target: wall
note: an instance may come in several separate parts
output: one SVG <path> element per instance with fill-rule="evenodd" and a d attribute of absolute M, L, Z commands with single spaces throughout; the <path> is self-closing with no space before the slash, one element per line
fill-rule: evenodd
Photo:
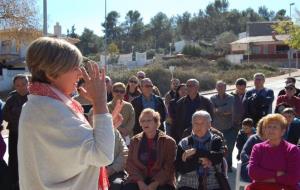
<path fill-rule="evenodd" d="M 25 67 L 24 69 L 16 70 L 12 70 L 5 68 L 2 71 L 2 76 L 0 76 L 0 91 L 6 91 L 12 89 L 13 85 L 13 81 L 12 81 L 14 76 L 17 74 L 22 74 L 26 73 Z"/>
<path fill-rule="evenodd" d="M 226 55 L 225 58 L 227 60 L 234 64 L 241 64 L 241 63 L 243 59 L 243 54 L 228 54 L 230 55 Z"/>

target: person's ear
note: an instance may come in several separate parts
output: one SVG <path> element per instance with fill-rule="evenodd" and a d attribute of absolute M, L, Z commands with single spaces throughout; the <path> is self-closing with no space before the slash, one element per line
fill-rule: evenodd
<path fill-rule="evenodd" d="M 46 73 L 47 74 L 45 74 L 49 82 L 52 83 L 55 79 L 55 78 Z"/>

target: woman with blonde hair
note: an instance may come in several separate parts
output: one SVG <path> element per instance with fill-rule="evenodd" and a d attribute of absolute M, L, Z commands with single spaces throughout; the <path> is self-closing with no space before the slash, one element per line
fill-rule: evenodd
<path fill-rule="evenodd" d="M 269 190 L 267 189 L 278 190 L 284 189 L 287 190 L 299 190 L 298 182 L 300 181 L 300 151 L 297 146 L 287 142 L 288 141 L 283 140 L 283 136 L 285 133 L 287 126 L 287 122 L 284 116 L 280 114 L 268 114 L 264 119 L 263 125 L 265 129 L 267 140 L 261 143 L 254 145 L 253 149 L 251 153 L 249 164 L 249 175 L 253 181 L 252 184 L 247 187 L 248 190 L 256 190 L 260 189 Z"/>
<path fill-rule="evenodd" d="M 30 94 L 28 98 L 28 102 L 23 106 L 20 119 L 18 151 L 19 157 L 20 188 L 23 190 L 37 189 L 42 190 L 52 190 L 56 189 L 65 190 L 77 190 L 88 189 L 90 190 L 107 189 L 107 177 L 105 177 L 105 170 L 102 169 L 99 177 L 99 167 L 108 165 L 113 161 L 114 145 L 114 133 L 111 113 L 109 114 L 106 102 L 105 73 L 103 69 L 99 70 L 98 65 L 91 62 L 87 64 L 88 73 L 81 65 L 82 61 L 82 56 L 79 50 L 73 45 L 63 40 L 45 37 L 42 37 L 32 42 L 28 49 L 27 54 L 26 61 L 28 68 L 32 75 L 32 82 L 29 87 Z M 94 110 L 93 121 L 93 127 L 88 123 L 83 114 L 83 110 L 79 103 L 69 96 L 76 90 L 78 80 L 82 77 L 86 83 L 86 89 L 82 89 L 85 95 L 91 102 Z"/>
<path fill-rule="evenodd" d="M 123 119 L 121 125 L 117 128 L 121 134 L 125 141 L 128 146 L 131 138 L 133 134 L 133 129 L 135 122 L 135 114 L 134 109 L 131 103 L 124 101 L 125 89 L 125 84 L 120 82 L 117 82 L 113 84 L 112 89 L 113 100 L 107 104 L 110 112 L 112 114 L 118 104 L 121 104 L 121 108 L 120 113 L 122 115 Z"/>

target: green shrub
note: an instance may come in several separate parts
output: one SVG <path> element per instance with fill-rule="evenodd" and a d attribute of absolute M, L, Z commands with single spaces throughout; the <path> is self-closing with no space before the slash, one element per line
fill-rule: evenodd
<path fill-rule="evenodd" d="M 224 58 L 219 58 L 217 61 L 217 67 L 222 70 L 227 70 L 231 68 L 231 64 L 230 61 L 229 61 Z"/>
<path fill-rule="evenodd" d="M 187 45 L 183 47 L 182 53 L 185 55 L 187 55 L 195 57 L 200 57 L 201 55 L 201 48 L 198 46 Z"/>

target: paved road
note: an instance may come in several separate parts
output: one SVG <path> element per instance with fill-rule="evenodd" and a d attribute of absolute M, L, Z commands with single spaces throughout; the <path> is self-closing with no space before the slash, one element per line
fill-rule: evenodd
<path fill-rule="evenodd" d="M 285 85 L 284 81 L 287 76 L 287 75 L 283 76 L 280 76 L 269 79 L 266 79 L 266 81 L 265 86 L 274 90 L 275 98 L 275 100 L 276 100 L 277 95 L 281 89 L 283 89 Z M 229 178 L 229 181 L 232 188 L 232 190 L 234 190 L 235 184 L 235 169 L 237 164 L 237 160 L 235 159 L 237 154 L 237 149 L 235 148 L 233 152 L 233 167 L 234 171 L 233 172 L 228 174 Z M 205 96 L 209 98 L 211 96 L 216 92 L 214 91 L 209 91 L 201 93 Z M 300 69 L 299 71 L 292 74 L 292 76 L 295 76 L 298 82 L 299 80 L 300 82 Z M 5 139 L 6 144 L 8 144 L 7 132 L 5 131 L 3 131 L 4 141 Z M 253 83 L 253 81 L 249 81 L 248 84 L 249 85 L 248 89 L 252 87 Z M 8 158 L 8 155 L 7 150 L 4 157 L 4 158 L 7 162 Z M 235 86 L 228 86 L 229 91 L 230 91 L 235 88 L 233 87 Z M 274 101 L 273 106 L 274 109 L 275 105 L 276 101 L 275 101 Z M 295 86 L 300 87 L 300 85 L 297 85 L 297 82 Z"/>

